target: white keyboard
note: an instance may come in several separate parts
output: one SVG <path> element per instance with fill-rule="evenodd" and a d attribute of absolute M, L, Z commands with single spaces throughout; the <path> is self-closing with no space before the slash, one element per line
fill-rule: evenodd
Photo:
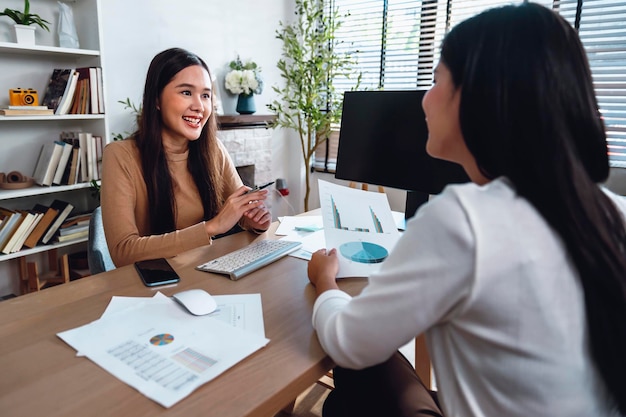
<path fill-rule="evenodd" d="M 222 274 L 229 276 L 231 280 L 236 280 L 262 267 L 279 259 L 302 246 L 302 243 L 298 242 L 282 240 L 263 240 L 253 243 L 245 247 L 222 256 L 196 267 L 196 269 L 207 272 Z"/>

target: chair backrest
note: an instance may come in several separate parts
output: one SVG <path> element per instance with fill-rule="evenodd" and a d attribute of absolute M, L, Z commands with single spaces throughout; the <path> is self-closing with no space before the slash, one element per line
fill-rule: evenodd
<path fill-rule="evenodd" d="M 105 236 L 102 220 L 101 208 L 99 205 L 93 212 L 89 224 L 88 260 L 91 275 L 112 270 L 116 268 L 110 256 Z"/>

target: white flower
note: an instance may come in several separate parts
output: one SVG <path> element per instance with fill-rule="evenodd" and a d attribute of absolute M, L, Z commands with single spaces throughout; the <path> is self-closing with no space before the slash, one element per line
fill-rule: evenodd
<path fill-rule="evenodd" d="M 254 71 L 250 70 L 232 70 L 225 76 L 225 87 L 233 94 L 242 94 L 260 93 L 259 88 L 259 83 L 256 78 Z"/>
<path fill-rule="evenodd" d="M 263 87 L 263 83 L 260 77 L 260 68 L 253 62 L 247 62 L 244 64 L 238 56 L 237 59 L 229 64 L 231 71 L 225 76 L 225 86 L 228 91 L 236 95 L 243 94 L 261 94 Z"/>

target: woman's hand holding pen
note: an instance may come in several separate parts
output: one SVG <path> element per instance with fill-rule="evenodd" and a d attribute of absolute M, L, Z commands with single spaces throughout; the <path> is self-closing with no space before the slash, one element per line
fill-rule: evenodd
<path fill-rule="evenodd" d="M 264 202 L 268 194 L 268 190 L 250 190 L 247 186 L 242 186 L 228 197 L 219 213 L 212 219 L 205 222 L 207 233 L 211 236 L 227 232 L 244 216 L 247 218 L 247 224 L 256 229 L 266 230 L 269 226 L 271 222 L 271 215 L 266 207 Z"/>

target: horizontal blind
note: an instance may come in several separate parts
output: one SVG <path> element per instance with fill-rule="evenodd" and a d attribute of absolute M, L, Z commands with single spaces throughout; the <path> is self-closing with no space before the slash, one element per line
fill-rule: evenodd
<path fill-rule="evenodd" d="M 341 40 L 340 47 L 354 52 L 358 62 L 357 71 L 362 72 L 362 81 L 359 89 L 384 89 L 389 90 L 423 88 L 429 88 L 432 83 L 432 72 L 439 59 L 439 48 L 445 34 L 458 23 L 489 8 L 509 4 L 517 4 L 522 1 L 484 0 L 328 0 L 339 10 L 344 22 L 336 37 Z M 626 0 L 581 0 L 579 9 L 579 0 L 534 0 L 558 12 L 577 29 L 588 56 L 600 109 L 606 126 L 609 154 L 612 166 L 626 167 Z M 354 88 L 356 81 L 344 80 L 335 85 L 338 91 L 344 91 Z"/>
<path fill-rule="evenodd" d="M 606 129 L 610 161 L 612 166 L 626 167 L 626 1 L 608 0 L 585 0 L 580 11 L 578 33 L 586 50 L 591 69 L 597 98 Z M 576 25 L 576 0 L 562 0 L 556 3 L 556 8 L 572 25 Z"/>
<path fill-rule="evenodd" d="M 326 141 L 318 146 L 315 151 L 313 162 L 313 168 L 321 172 L 335 172 L 338 150 L 340 125 L 336 124 L 332 124 L 330 133 Z"/>

